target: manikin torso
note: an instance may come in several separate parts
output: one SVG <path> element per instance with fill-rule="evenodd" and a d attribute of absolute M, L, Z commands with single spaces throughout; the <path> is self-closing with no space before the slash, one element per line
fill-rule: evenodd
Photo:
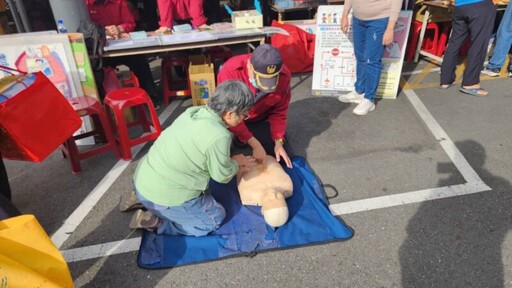
<path fill-rule="evenodd" d="M 265 166 L 259 164 L 249 171 L 238 176 L 238 188 L 242 204 L 245 205 L 251 205 L 262 206 L 262 212 L 266 221 L 270 226 L 277 227 L 283 225 L 288 220 L 288 210 L 285 198 L 290 197 L 293 192 L 293 185 L 291 179 L 274 157 L 267 155 Z"/>

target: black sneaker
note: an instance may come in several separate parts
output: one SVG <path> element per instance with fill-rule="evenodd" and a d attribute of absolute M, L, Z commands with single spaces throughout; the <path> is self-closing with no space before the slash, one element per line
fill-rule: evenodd
<path fill-rule="evenodd" d="M 491 77 L 498 77 L 500 74 L 500 70 L 502 70 L 498 68 L 494 68 L 488 69 L 490 68 L 485 68 L 485 69 L 481 71 L 481 73 L 487 75 Z"/>

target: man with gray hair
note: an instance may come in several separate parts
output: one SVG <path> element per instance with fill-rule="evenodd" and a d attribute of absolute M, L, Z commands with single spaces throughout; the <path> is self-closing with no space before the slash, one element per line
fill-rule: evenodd
<path fill-rule="evenodd" d="M 175 120 L 172 125 L 164 130 L 145 156 L 140 161 L 133 177 L 137 198 L 148 211 L 138 210 L 133 217 L 130 224 L 130 228 L 142 228 L 155 231 L 159 234 L 203 236 L 219 228 L 225 216 L 225 210 L 212 196 L 208 189 L 210 178 L 220 183 L 227 183 L 238 173 L 244 173 L 256 165 L 255 158 L 241 154 L 230 156 L 231 135 L 227 128 L 236 126 L 245 119 L 254 103 L 252 94 L 246 85 L 239 81 L 226 81 L 219 85 L 206 106 L 198 106 L 190 107 Z"/>

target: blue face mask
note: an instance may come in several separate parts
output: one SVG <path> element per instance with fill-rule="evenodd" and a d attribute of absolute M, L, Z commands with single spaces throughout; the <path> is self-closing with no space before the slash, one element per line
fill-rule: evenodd
<path fill-rule="evenodd" d="M 255 78 L 249 78 L 250 83 L 257 89 L 259 88 L 258 86 Z"/>

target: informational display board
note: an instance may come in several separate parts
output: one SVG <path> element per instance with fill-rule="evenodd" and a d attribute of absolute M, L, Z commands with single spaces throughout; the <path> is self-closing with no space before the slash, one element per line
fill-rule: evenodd
<path fill-rule="evenodd" d="M 40 71 L 44 73 L 63 95 L 67 98 L 77 97 L 83 95 L 82 87 L 80 84 L 79 75 L 69 40 L 67 34 L 55 34 L 48 32 L 42 32 L 38 33 L 34 33 L 12 34 L 0 36 L 0 65 L 6 66 L 31 73 Z M 0 70 L 0 78 L 5 75 Z"/>
<path fill-rule="evenodd" d="M 317 14 L 317 22 L 315 54 L 312 89 L 313 95 L 322 96 L 337 96 L 348 93 L 354 89 L 356 73 L 356 62 L 353 43 L 352 14 L 349 14 L 349 22 L 350 24 L 348 36 L 341 31 L 341 17 L 344 5 L 329 5 L 327 6 L 319 6 Z M 412 11 L 401 11 L 399 18 L 397 20 L 394 31 L 394 39 L 392 44 L 388 45 L 385 49 L 383 60 L 383 69 L 376 97 L 390 99 L 395 99 L 397 95 L 398 89 L 405 51 L 412 15 Z"/>

